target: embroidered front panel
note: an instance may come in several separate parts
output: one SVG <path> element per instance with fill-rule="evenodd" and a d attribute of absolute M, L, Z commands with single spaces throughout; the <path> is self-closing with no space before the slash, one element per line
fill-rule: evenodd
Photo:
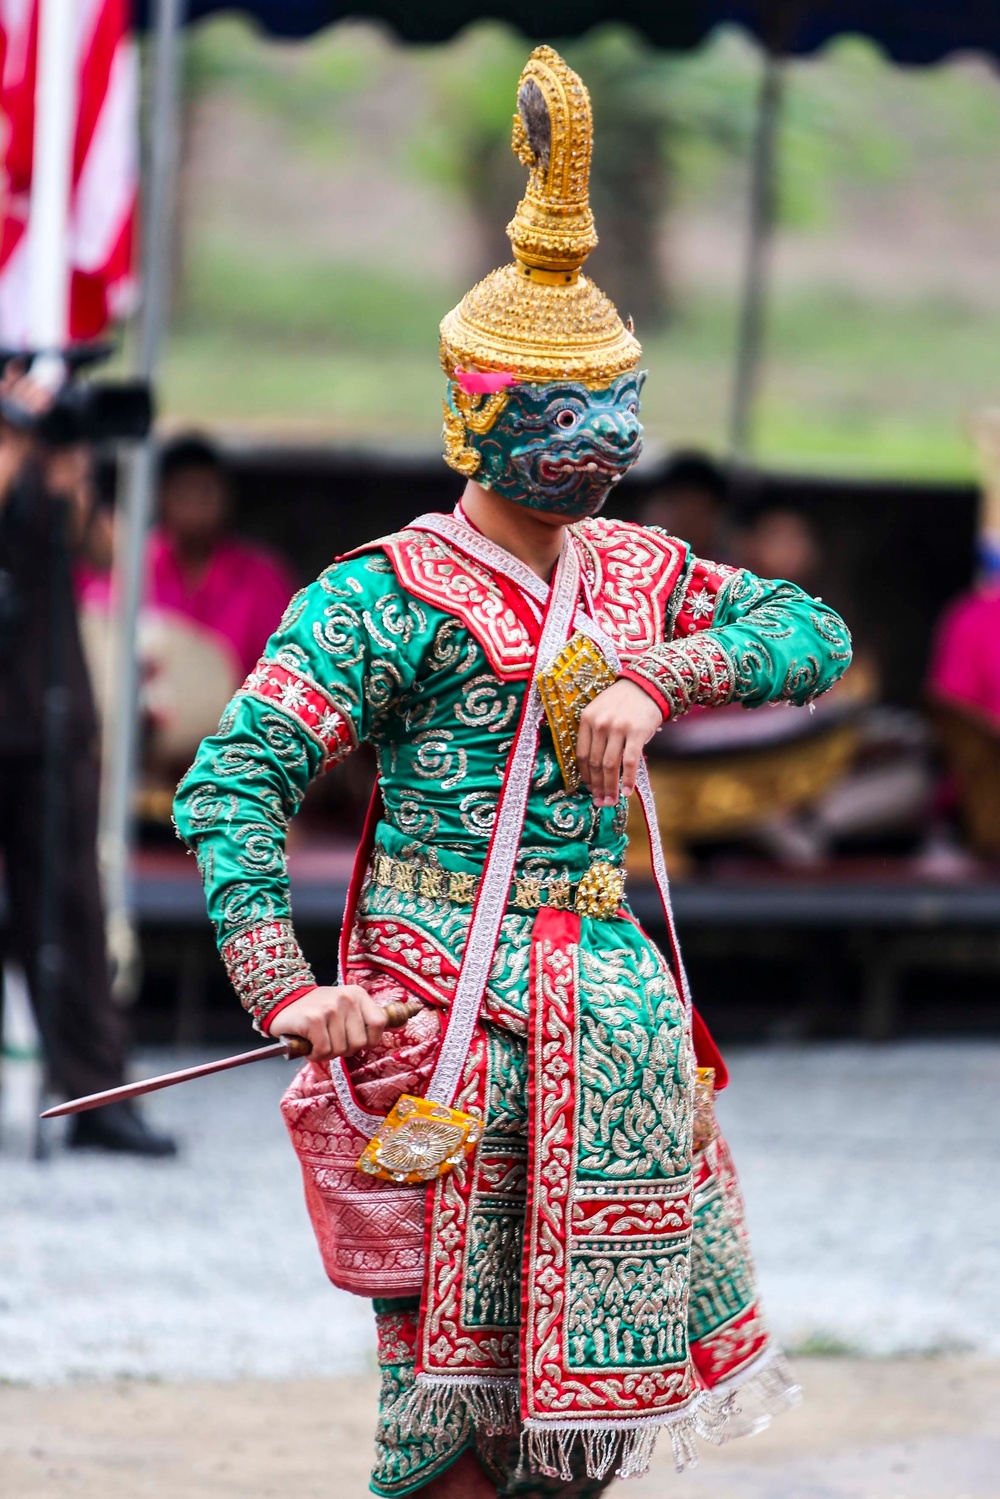
<path fill-rule="evenodd" d="M 524 1100 L 524 1045 L 500 1030 L 488 1028 L 487 1130 L 476 1164 L 470 1200 L 463 1296 L 463 1322 L 468 1329 L 517 1328 L 520 1322 L 521 1274 L 526 1197 L 527 1142 Z"/>
<path fill-rule="evenodd" d="M 593 600 L 595 615 L 622 655 L 642 654 L 663 641 L 667 606 L 688 553 L 684 544 L 658 531 L 607 518 L 593 518 L 572 528 L 581 546 L 585 577 Z"/>
<path fill-rule="evenodd" d="M 576 917 L 544 912 L 536 926 L 532 962 L 533 1003 L 528 1042 L 533 1076 L 529 1147 L 529 1233 L 524 1274 L 526 1317 L 522 1331 L 522 1402 L 526 1418 L 535 1425 L 660 1420 L 682 1409 L 697 1395 L 698 1383 L 688 1355 L 687 1316 L 691 1232 L 690 1115 L 690 1059 L 680 1007 L 664 968 L 644 975 L 645 984 L 622 966 L 620 992 L 607 993 L 598 968 L 611 966 L 572 940 Z M 642 1058 L 626 1054 L 633 1028 L 646 1032 Z M 644 993 L 653 1024 L 637 1026 L 635 995 Z M 664 1110 L 661 1135 L 655 1110 Z"/>
<path fill-rule="evenodd" d="M 323 753 L 323 767 L 327 768 L 339 762 L 356 747 L 357 741 L 352 722 L 322 687 L 310 677 L 278 661 L 262 658 L 237 695 L 250 697 L 279 709 L 298 722 L 319 745 Z"/>
<path fill-rule="evenodd" d="M 694 558 L 677 598 L 671 599 L 672 637 L 678 639 L 712 627 L 721 589 L 741 571 L 731 566 Z"/>
<path fill-rule="evenodd" d="M 660 645 L 640 657 L 625 661 L 626 675 L 649 682 L 666 705 L 668 720 L 684 716 L 693 706 L 718 707 L 730 702 L 736 693 L 737 677 L 735 664 L 716 636 L 710 633 Z"/>
<path fill-rule="evenodd" d="M 297 942 L 290 919 L 276 919 L 246 928 L 228 937 L 221 949 L 221 956 L 229 978 L 243 1006 L 252 1017 L 258 1029 L 262 1029 L 267 1017 L 277 1004 L 300 988 L 315 986 L 315 978 Z"/>

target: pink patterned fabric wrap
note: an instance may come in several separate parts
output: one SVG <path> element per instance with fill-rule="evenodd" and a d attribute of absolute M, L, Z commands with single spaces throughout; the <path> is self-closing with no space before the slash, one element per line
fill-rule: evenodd
<path fill-rule="evenodd" d="M 329 1067 L 306 1062 L 283 1097 L 282 1112 L 303 1171 L 306 1202 L 327 1276 L 337 1287 L 368 1298 L 420 1295 L 424 1276 L 424 1230 L 426 1189 L 419 1186 L 399 1186 L 363 1175 L 355 1165 L 368 1140 L 346 1118 L 330 1078 Z M 372 1113 L 386 1115 L 403 1092 L 423 1094 L 432 1072 L 441 1023 L 436 1011 L 428 1007 L 410 1020 L 403 1030 L 386 1032 L 380 1045 L 348 1065 L 358 1102 Z M 376 999 L 405 1001 L 411 996 L 394 981 L 350 974 L 353 982 L 363 982 Z"/>

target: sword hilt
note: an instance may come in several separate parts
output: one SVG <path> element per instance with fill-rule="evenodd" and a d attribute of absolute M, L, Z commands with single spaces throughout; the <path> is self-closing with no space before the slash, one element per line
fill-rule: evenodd
<path fill-rule="evenodd" d="M 386 1025 L 387 1029 L 402 1029 L 410 1019 L 421 1011 L 424 1007 L 423 1002 L 418 999 L 412 999 L 405 1002 L 391 1001 L 385 1005 Z"/>
<path fill-rule="evenodd" d="M 311 1053 L 311 1043 L 303 1037 L 295 1035 L 290 1035 L 283 1038 L 285 1055 L 288 1060 L 294 1060 L 306 1057 Z"/>
<path fill-rule="evenodd" d="M 386 1028 L 392 1030 L 403 1028 L 409 1020 L 424 1008 L 423 1002 L 417 999 L 412 999 L 404 1002 L 390 1001 L 384 1007 L 386 1022 Z M 286 1057 L 291 1061 L 309 1056 L 312 1047 L 307 1039 L 294 1035 L 289 1035 L 283 1038 Z"/>

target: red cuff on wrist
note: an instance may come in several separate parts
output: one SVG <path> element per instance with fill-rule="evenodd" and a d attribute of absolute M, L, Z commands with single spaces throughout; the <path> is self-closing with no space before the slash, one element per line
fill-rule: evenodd
<path fill-rule="evenodd" d="M 300 998 L 319 987 L 316 983 L 301 986 L 275 1005 L 269 1012 L 263 1025 L 264 1034 L 271 1035 L 271 1022 L 286 1008 Z"/>
<path fill-rule="evenodd" d="M 670 706 L 668 700 L 646 676 L 625 667 L 620 670 L 619 677 L 633 682 L 649 695 L 661 712 L 664 722 L 670 718 Z"/>

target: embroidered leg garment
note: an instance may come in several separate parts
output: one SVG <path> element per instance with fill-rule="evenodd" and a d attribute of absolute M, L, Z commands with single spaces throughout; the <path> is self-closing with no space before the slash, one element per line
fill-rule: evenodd
<path fill-rule="evenodd" d="M 695 1436 L 717 1441 L 755 1429 L 794 1398 L 794 1385 L 761 1320 L 736 1181 L 725 1146 L 717 1138 L 691 1160 L 691 1045 L 673 981 L 653 944 L 630 923 L 582 921 L 572 913 L 543 911 L 534 924 L 531 959 L 532 1016 L 527 1040 L 491 1023 L 481 1027 L 467 1065 L 459 1106 L 481 1110 L 488 1126 L 475 1158 L 437 1182 L 430 1190 L 429 1263 L 423 1301 L 378 1307 L 383 1387 L 373 1491 L 388 1497 L 411 1493 L 442 1472 L 472 1443 L 503 1495 L 591 1498 L 620 1475 L 645 1471 L 656 1435 L 666 1427 L 678 1466 L 693 1460 Z"/>
<path fill-rule="evenodd" d="M 457 1407 L 439 1425 L 417 1432 L 407 1418 L 407 1406 L 415 1384 L 415 1350 L 420 1305 L 419 1298 L 376 1299 L 375 1306 L 381 1380 L 379 1415 L 376 1433 L 376 1454 L 371 1490 L 390 1499 L 413 1493 L 446 1471 L 469 1446 L 474 1446 L 481 1464 L 496 1484 L 500 1499 L 596 1499 L 614 1480 L 587 1478 L 582 1443 L 577 1443 L 572 1456 L 574 1476 L 570 1481 L 538 1475 L 519 1474 L 520 1444 L 516 1437 L 477 1433 L 467 1412 Z"/>

